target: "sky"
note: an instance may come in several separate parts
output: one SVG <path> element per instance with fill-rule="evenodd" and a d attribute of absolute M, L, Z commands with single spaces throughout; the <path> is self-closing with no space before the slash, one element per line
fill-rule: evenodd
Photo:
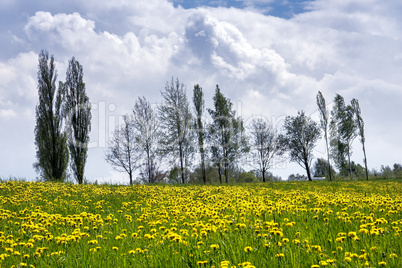
<path fill-rule="evenodd" d="M 63 81 L 69 60 L 73 56 L 83 65 L 87 94 L 92 104 L 92 127 L 85 176 L 88 181 L 127 183 L 127 175 L 115 172 L 105 161 L 104 157 L 110 135 L 123 115 L 130 112 L 137 98 L 144 95 L 156 108 L 161 102 L 161 91 L 173 76 L 186 85 L 188 99 L 191 101 L 193 85 L 198 84 L 203 88 L 207 108 L 212 108 L 212 98 L 218 83 L 223 94 L 231 100 L 238 115 L 242 116 L 247 127 L 253 117 L 262 116 L 280 128 L 285 116 L 295 116 L 301 109 L 318 122 L 319 118 L 315 99 L 318 91 L 322 91 L 329 108 L 336 93 L 342 95 L 348 104 L 354 98 L 358 99 L 365 124 L 366 146 L 369 169 L 402 162 L 401 119 L 402 107 L 402 2 L 398 0 L 314 0 L 310 1 L 282 0 L 194 0 L 118 0 L 114 1 L 96 0 L 49 1 L 45 0 L 2 0 L 0 7 L 0 178 L 15 176 L 33 180 L 37 177 L 32 165 L 36 160 L 34 140 L 35 108 L 38 102 L 37 85 L 38 55 L 43 48 L 55 57 L 58 80 Z M 275 165 L 270 171 L 285 179 L 292 173 L 304 174 L 305 170 L 296 164 L 286 161 Z M 357 137 L 353 144 L 352 160 L 363 165 L 361 145 Z M 322 139 L 314 151 L 314 156 L 326 158 L 325 143 Z"/>

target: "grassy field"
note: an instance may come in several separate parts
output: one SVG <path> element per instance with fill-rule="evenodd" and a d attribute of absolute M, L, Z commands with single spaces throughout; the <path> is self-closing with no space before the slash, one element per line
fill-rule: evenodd
<path fill-rule="evenodd" d="M 217 185 L 201 186 L 138 185 L 132 186 L 90 185 L 9 181 L 0 183 L 0 267 L 7 267 L 322 267 L 402 267 L 402 183 L 397 181 L 351 182 L 291 182 L 221 186 Z"/>

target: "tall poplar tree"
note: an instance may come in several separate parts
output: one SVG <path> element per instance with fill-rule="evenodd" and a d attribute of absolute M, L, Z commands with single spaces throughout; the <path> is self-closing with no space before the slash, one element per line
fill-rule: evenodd
<path fill-rule="evenodd" d="M 352 144 L 357 135 L 357 127 L 356 123 L 354 119 L 354 112 L 352 106 L 346 105 L 344 99 L 341 95 L 337 94 L 334 100 L 334 104 L 335 104 L 331 113 L 332 116 L 330 126 L 332 138 L 331 143 L 332 148 L 335 156 L 336 156 L 335 160 L 338 161 L 338 166 L 342 172 L 345 167 L 346 162 L 345 157 L 346 155 L 348 158 L 348 168 L 351 179 L 353 178 L 352 166 L 351 164 Z"/>
<path fill-rule="evenodd" d="M 334 101 L 334 105 L 331 111 L 330 130 L 330 152 L 336 166 L 339 170 L 340 174 L 345 176 L 346 166 L 347 145 L 343 141 L 341 132 L 340 127 L 341 126 L 345 111 L 345 104 L 344 99 L 340 94 L 336 94 Z"/>
<path fill-rule="evenodd" d="M 38 87 L 39 102 L 36 108 L 36 124 L 34 132 L 35 136 L 36 154 L 37 161 L 34 165 L 35 170 L 39 173 L 41 178 L 46 181 L 64 181 L 69 158 L 67 143 L 67 136 L 62 127 L 63 121 L 62 107 L 63 99 L 63 91 L 56 89 L 57 72 L 55 68 L 54 57 L 49 55 L 47 51 L 43 50 L 39 54 L 38 77 Z"/>
<path fill-rule="evenodd" d="M 196 117 L 194 125 L 198 136 L 198 142 L 199 150 L 201 158 L 201 166 L 203 181 L 205 185 L 206 182 L 206 177 L 205 156 L 205 152 L 204 143 L 205 135 L 203 123 L 202 118 L 204 110 L 204 101 L 202 88 L 201 88 L 198 84 L 194 86 L 193 97 L 193 102 L 195 109 Z"/>
<path fill-rule="evenodd" d="M 74 57 L 70 60 L 66 75 L 66 83 L 60 83 L 60 86 L 64 92 L 65 97 L 64 110 L 66 121 L 66 130 L 68 137 L 68 146 L 70 153 L 71 160 L 70 164 L 76 180 L 79 184 L 82 184 L 84 180 L 84 172 L 87 156 L 89 137 L 89 133 L 91 129 L 91 104 L 89 103 L 89 99 L 86 93 L 85 84 L 83 81 L 83 67 Z"/>
<path fill-rule="evenodd" d="M 363 159 L 365 166 L 366 180 L 368 180 L 368 170 L 366 153 L 365 146 L 365 139 L 364 126 L 364 122 L 361 116 L 361 110 L 359 106 L 359 103 L 357 99 L 352 99 L 351 104 L 355 114 L 355 122 L 357 126 L 360 138 L 361 144 L 362 142 L 362 146 L 364 157 Z"/>
<path fill-rule="evenodd" d="M 332 180 L 332 176 L 330 158 L 329 148 L 328 137 L 329 117 L 329 113 L 327 108 L 326 105 L 325 100 L 321 92 L 319 90 L 318 93 L 316 97 L 317 101 L 318 108 L 320 113 L 320 120 L 321 128 L 324 132 L 324 138 L 325 136 L 327 154 L 328 168 L 329 180 L 331 181 Z"/>

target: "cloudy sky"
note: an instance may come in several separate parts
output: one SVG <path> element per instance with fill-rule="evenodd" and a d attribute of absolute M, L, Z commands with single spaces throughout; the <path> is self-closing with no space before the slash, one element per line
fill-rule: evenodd
<path fill-rule="evenodd" d="M 234 107 L 247 123 L 253 116 L 261 115 L 280 125 L 286 115 L 296 115 L 299 109 L 318 119 L 315 98 L 317 91 L 321 90 L 329 105 L 337 92 L 349 103 L 353 97 L 359 100 L 366 129 L 367 158 L 370 169 L 402 162 L 401 120 L 402 106 L 402 2 L 398 0 L 310 0 L 193 0 L 120 0 L 116 1 L 94 0 L 49 1 L 45 0 L 1 0 L 0 8 L 0 177 L 17 176 L 32 180 L 37 176 L 31 166 L 35 161 L 34 133 L 35 119 L 34 111 L 38 100 L 36 84 L 38 56 L 41 49 L 46 49 L 55 57 L 59 80 L 64 80 L 68 60 L 73 56 L 84 66 L 84 79 L 93 110 L 92 131 L 86 174 L 87 180 L 112 181 L 126 180 L 125 175 L 113 172 L 103 159 L 109 136 L 109 131 L 113 130 L 120 116 L 130 111 L 138 96 L 144 96 L 155 105 L 161 101 L 160 92 L 171 77 L 178 77 L 185 85 L 190 99 L 194 84 L 200 84 L 205 93 L 207 107 L 211 107 L 216 83 L 233 103 Z M 284 163 L 270 170 L 285 179 L 292 173 L 304 173 L 303 169 L 296 164 Z M 357 138 L 353 146 L 353 160 L 362 164 L 361 146 Z M 325 157 L 324 141 L 321 141 L 315 152 L 315 157 Z"/>

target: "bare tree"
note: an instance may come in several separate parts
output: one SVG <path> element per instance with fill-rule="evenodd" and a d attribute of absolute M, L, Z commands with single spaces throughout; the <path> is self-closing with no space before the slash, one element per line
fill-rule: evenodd
<path fill-rule="evenodd" d="M 123 125 L 119 128 L 116 129 L 113 137 L 111 141 L 106 153 L 105 160 L 116 170 L 120 172 L 125 172 L 129 175 L 130 181 L 131 186 L 133 182 L 133 175 L 134 171 L 138 168 L 138 161 L 140 157 L 139 149 L 136 141 L 136 137 L 133 128 L 133 118 L 129 115 L 125 115 L 123 118 Z"/>
<path fill-rule="evenodd" d="M 159 127 L 156 113 L 153 110 L 150 103 L 143 97 L 141 98 L 139 97 L 134 106 L 133 111 L 133 126 L 135 134 L 136 142 L 142 158 L 145 158 L 143 164 L 145 167 L 146 171 L 143 171 L 142 174 L 147 174 L 149 183 L 155 183 L 155 178 L 157 163 L 157 156 L 159 133 Z"/>
<path fill-rule="evenodd" d="M 328 170 L 329 178 L 330 182 L 332 180 L 332 176 L 330 158 L 329 147 L 328 138 L 329 118 L 329 114 L 328 110 L 326 106 L 325 100 L 321 92 L 319 90 L 318 93 L 316 97 L 317 101 L 318 108 L 320 113 L 320 118 L 321 128 L 324 132 L 324 138 L 325 136 L 327 154 L 328 164 Z"/>
<path fill-rule="evenodd" d="M 267 181 L 265 175 L 271 166 L 273 159 L 278 156 L 284 153 L 283 147 L 281 146 L 279 137 L 274 127 L 265 120 L 259 118 L 257 119 L 253 119 L 251 123 L 251 133 L 252 143 L 254 151 L 253 156 L 254 160 L 258 162 L 259 168 L 260 173 L 261 171 L 263 182 Z"/>
<path fill-rule="evenodd" d="M 165 91 L 161 93 L 164 100 L 163 104 L 159 108 L 159 113 L 161 128 L 161 134 L 160 139 L 161 151 L 163 155 L 169 155 L 171 158 L 173 163 L 179 160 L 182 183 L 185 184 L 185 168 L 186 160 L 191 152 L 188 148 L 192 142 L 190 138 L 190 130 L 192 119 L 184 85 L 176 78 L 176 82 L 172 77 L 171 83 L 167 82 L 165 87 Z"/>
<path fill-rule="evenodd" d="M 357 125 L 359 133 L 361 143 L 362 143 L 363 152 L 364 156 L 363 160 L 365 165 L 366 180 L 368 180 L 368 170 L 366 153 L 365 146 L 365 141 L 364 126 L 364 122 L 361 116 L 361 110 L 359 106 L 359 103 L 357 99 L 352 99 L 351 104 L 355 114 L 355 124 Z"/>

